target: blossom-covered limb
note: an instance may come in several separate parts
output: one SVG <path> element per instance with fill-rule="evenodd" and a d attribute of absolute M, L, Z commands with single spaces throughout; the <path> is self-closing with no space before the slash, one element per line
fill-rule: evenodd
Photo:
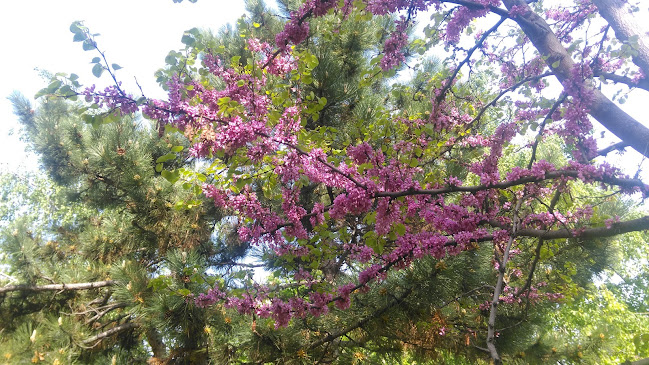
<path fill-rule="evenodd" d="M 533 11 L 524 0 L 502 0 L 509 10 L 515 7 L 526 10 L 514 19 L 529 38 L 559 80 L 563 82 L 572 78 L 575 63 L 568 52 L 546 21 Z M 588 86 L 587 80 L 583 80 L 582 87 L 592 92 L 592 101 L 589 110 L 590 115 L 619 138 L 626 142 L 638 152 L 649 158 L 649 129 L 626 113 L 597 89 Z"/>
<path fill-rule="evenodd" d="M 438 104 L 445 98 L 447 93 L 455 82 L 455 80 L 462 67 L 469 62 L 474 52 L 482 46 L 489 35 L 496 31 L 500 26 L 508 18 L 504 17 L 500 17 L 502 18 L 493 26 L 482 34 L 480 38 L 471 49 L 468 50 L 465 58 L 456 66 L 454 71 L 449 77 L 444 84 L 441 91 L 437 92 L 436 101 Z"/>

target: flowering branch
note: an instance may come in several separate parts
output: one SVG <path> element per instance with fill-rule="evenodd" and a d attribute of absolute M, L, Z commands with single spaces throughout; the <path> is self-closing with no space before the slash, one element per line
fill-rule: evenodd
<path fill-rule="evenodd" d="M 529 8 L 524 0 L 502 0 L 509 10 L 516 9 L 525 9 L 514 19 L 532 42 L 560 82 L 571 80 L 575 82 L 573 74 L 575 64 L 570 55 L 545 20 Z M 649 157 L 649 129 L 626 113 L 598 90 L 588 86 L 587 81 L 583 79 L 580 86 L 592 93 L 592 101 L 590 105 L 589 114 L 615 135 L 644 156 Z"/>

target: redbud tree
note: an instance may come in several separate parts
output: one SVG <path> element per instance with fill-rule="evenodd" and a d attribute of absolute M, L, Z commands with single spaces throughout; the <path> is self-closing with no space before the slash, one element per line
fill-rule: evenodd
<path fill-rule="evenodd" d="M 567 2 L 508 0 L 308 0 L 294 8 L 282 31 L 272 40 L 262 37 L 263 24 L 254 23 L 240 34 L 247 48 L 240 56 L 226 57 L 223 47 L 198 42 L 200 34 L 195 29 L 182 36 L 187 52 L 178 55 L 183 67 L 163 78 L 169 96 L 163 100 L 132 96 L 117 82 L 116 67 L 100 57 L 92 71 L 98 76 L 107 71 L 116 83 L 102 91 L 89 88 L 81 93 L 94 107 L 83 116 L 88 122 L 97 123 L 137 112 L 158 123 L 160 133 L 181 133 L 190 143 L 188 154 L 200 162 L 193 168 L 167 170 L 167 162 L 176 158 L 183 147 L 174 147 L 157 161 L 157 171 L 170 181 L 199 185 L 201 193 L 227 214 L 226 223 L 235 225 L 240 240 L 272 257 L 273 266 L 283 268 L 281 282 L 301 289 L 279 292 L 275 284 L 238 285 L 220 280 L 214 288 L 189 298 L 199 307 L 220 305 L 257 318 L 272 318 L 277 329 L 304 318 L 321 316 L 334 309 L 347 310 L 354 301 L 354 296 L 382 285 L 386 278 L 428 258 L 439 261 L 487 246 L 491 248 L 494 278 L 489 299 L 478 308 L 488 314 L 480 347 L 498 364 L 502 360 L 497 347 L 499 310 L 505 305 L 557 301 L 564 297 L 536 276 L 546 246 L 570 241 L 608 237 L 649 229 L 649 216 L 631 219 L 598 214 L 595 204 L 567 204 L 576 188 L 644 199 L 649 189 L 637 176 L 631 178 L 606 161 L 609 154 L 649 157 L 649 129 L 618 107 L 629 89 L 649 90 L 645 75 L 649 74 L 649 39 L 631 22 L 638 7 L 620 0 L 578 0 Z M 313 92 L 319 59 L 304 46 L 310 42 L 326 44 L 350 20 L 384 22 L 389 30 L 381 48 L 371 55 L 370 67 L 348 88 L 371 89 L 379 82 L 392 82 L 391 91 L 380 104 L 347 118 L 345 126 L 335 128 L 319 120 L 329 106 L 344 103 Z M 79 22 L 70 28 L 87 49 L 98 49 L 92 34 Z M 316 18 L 332 18 L 334 32 L 325 34 L 310 26 Z M 419 73 L 431 53 L 445 61 L 435 72 Z M 354 327 L 319 337 L 311 349 L 345 335 Z M 399 83 L 408 73 L 420 75 L 416 88 Z M 58 82 L 46 92 L 69 93 L 73 89 Z M 601 131 L 616 138 L 606 144 L 596 138 Z M 524 250 L 533 259 L 522 262 L 515 259 Z M 417 288 L 403 288 L 397 297 L 404 298 Z M 612 99 L 600 90 L 619 91 Z M 448 329 L 441 325 L 436 331 L 442 337 Z M 177 203 L 188 210 L 194 201 Z"/>

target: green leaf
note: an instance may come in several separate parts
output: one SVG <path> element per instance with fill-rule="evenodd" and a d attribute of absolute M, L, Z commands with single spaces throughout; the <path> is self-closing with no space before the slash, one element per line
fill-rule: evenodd
<path fill-rule="evenodd" d="M 196 41 L 194 37 L 191 34 L 186 32 L 182 37 L 181 40 L 182 43 L 188 46 L 192 46 Z"/>
<path fill-rule="evenodd" d="M 163 164 L 161 163 L 157 163 L 155 168 L 156 172 L 160 173 L 163 169 Z"/>
<path fill-rule="evenodd" d="M 173 184 L 178 181 L 179 177 L 179 173 L 177 170 L 171 171 L 167 170 L 163 170 L 161 173 L 162 177 L 163 177 L 172 184 Z"/>
<path fill-rule="evenodd" d="M 80 33 L 75 33 L 75 35 L 73 37 L 73 42 L 80 42 L 86 40 L 87 38 L 86 34 L 79 32 Z"/>
<path fill-rule="evenodd" d="M 156 163 L 162 163 L 171 160 L 175 159 L 177 157 L 175 153 L 169 153 L 160 157 L 156 160 Z"/>
<path fill-rule="evenodd" d="M 395 226 L 395 231 L 398 235 L 403 236 L 406 232 L 406 228 L 404 224 L 400 223 Z"/>
<path fill-rule="evenodd" d="M 556 68 L 560 66 L 560 61 L 556 61 L 552 64 L 552 68 Z"/>
<path fill-rule="evenodd" d="M 166 63 L 170 65 L 175 66 L 177 63 L 177 59 L 175 55 L 174 54 L 170 54 L 165 57 L 165 63 Z"/>
<path fill-rule="evenodd" d="M 99 64 L 95 64 L 92 69 L 92 72 L 95 77 L 99 78 L 102 74 L 104 70 L 104 68 Z"/>
<path fill-rule="evenodd" d="M 180 152 L 185 148 L 182 146 L 175 146 L 171 148 L 172 153 L 173 152 L 177 152 L 176 153 Z"/>
<path fill-rule="evenodd" d="M 35 94 L 34 99 L 37 99 L 47 94 L 47 88 L 44 88 L 40 90 Z"/>
<path fill-rule="evenodd" d="M 70 86 L 68 85 L 64 85 L 64 86 L 60 88 L 59 92 L 63 95 L 70 95 L 72 92 L 72 90 Z"/>
<path fill-rule="evenodd" d="M 94 44 L 91 40 L 87 39 L 83 42 L 82 47 L 84 51 L 90 51 L 95 49 L 95 45 Z"/>
<path fill-rule="evenodd" d="M 62 85 L 62 81 L 58 80 L 56 80 L 54 81 L 48 85 L 47 90 L 48 93 L 53 93 L 57 91 L 61 86 Z"/>

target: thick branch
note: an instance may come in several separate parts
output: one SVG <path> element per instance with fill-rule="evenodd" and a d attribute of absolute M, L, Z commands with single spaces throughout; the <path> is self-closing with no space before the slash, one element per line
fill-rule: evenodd
<path fill-rule="evenodd" d="M 161 335 L 155 328 L 150 327 L 145 330 L 146 338 L 151 348 L 153 353 L 153 357 L 159 359 L 165 359 L 167 350 Z"/>
<path fill-rule="evenodd" d="M 79 290 L 84 290 L 105 287 L 114 285 L 116 281 L 110 280 L 91 282 L 84 283 L 60 284 L 38 285 L 28 285 L 26 284 L 10 285 L 0 288 L 0 294 L 3 294 L 7 292 L 18 291 L 31 292 L 54 291 Z"/>
<path fill-rule="evenodd" d="M 535 237 L 547 240 L 552 239 L 558 239 L 573 238 L 577 237 L 582 238 L 589 238 L 610 237 L 630 232 L 649 230 L 649 216 L 645 216 L 637 219 L 621 222 L 612 223 L 610 228 L 604 227 L 592 228 L 580 230 L 561 229 L 555 230 L 527 229 L 521 229 L 516 232 L 516 236 Z"/>
<path fill-rule="evenodd" d="M 628 42 L 630 38 L 637 38 L 637 55 L 633 56 L 633 61 L 637 66 L 641 68 L 645 75 L 649 75 L 649 42 L 647 42 L 645 33 L 641 31 L 638 25 L 633 21 L 633 17 L 625 7 L 626 1 L 620 0 L 593 0 L 592 2 L 596 5 L 600 14 L 611 26 L 615 32 L 617 38 L 624 42 Z"/>
<path fill-rule="evenodd" d="M 377 192 L 373 197 L 384 197 L 397 198 L 402 196 L 419 195 L 438 195 L 456 192 L 463 192 L 474 193 L 480 191 L 491 189 L 504 189 L 524 184 L 541 182 L 547 180 L 562 178 L 579 178 L 580 172 L 571 170 L 559 170 L 555 171 L 547 172 L 543 178 L 531 176 L 509 181 L 505 181 L 489 185 L 463 186 L 449 186 L 444 188 L 423 190 L 416 189 L 394 192 Z M 635 179 L 605 178 L 594 178 L 594 180 L 626 188 L 631 188 L 638 187 L 644 190 L 644 185 L 641 180 Z"/>
<path fill-rule="evenodd" d="M 502 0 L 510 11 L 514 6 L 523 7 L 527 10 L 525 14 L 514 19 L 537 49 L 560 82 L 573 79 L 572 70 L 576 66 L 570 55 L 545 20 L 529 8 L 524 0 Z M 589 87 L 594 99 L 590 105 L 590 115 L 615 135 L 644 156 L 649 157 L 649 129 L 626 113 L 599 91 L 599 90 Z"/>
<path fill-rule="evenodd" d="M 649 79 L 645 79 L 645 78 L 635 81 L 630 78 L 626 76 L 618 75 L 617 74 L 598 71 L 597 70 L 592 74 L 596 77 L 602 77 L 615 83 L 619 83 L 624 84 L 631 88 L 639 88 L 649 92 Z"/>
<path fill-rule="evenodd" d="M 486 5 L 472 1 L 464 0 L 441 0 L 445 3 L 450 3 L 464 6 L 471 9 L 487 9 L 491 12 L 499 15 L 502 17 L 510 18 L 509 13 L 507 10 L 491 5 Z"/>

